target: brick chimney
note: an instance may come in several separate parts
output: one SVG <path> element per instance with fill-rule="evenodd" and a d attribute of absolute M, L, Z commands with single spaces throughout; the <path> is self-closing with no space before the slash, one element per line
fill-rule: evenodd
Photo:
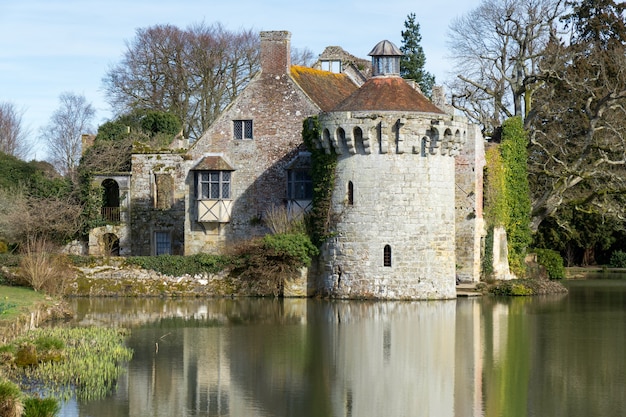
<path fill-rule="evenodd" d="M 291 33 L 287 31 L 260 31 L 261 51 L 261 67 L 263 74 L 270 75 L 281 75 L 288 74 L 291 65 L 290 48 L 290 43 Z"/>

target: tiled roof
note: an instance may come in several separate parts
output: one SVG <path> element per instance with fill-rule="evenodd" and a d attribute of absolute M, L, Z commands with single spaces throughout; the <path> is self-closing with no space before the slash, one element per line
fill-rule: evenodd
<path fill-rule="evenodd" d="M 334 111 L 403 111 L 437 113 L 445 113 L 422 94 L 413 88 L 401 77 L 392 76 L 390 77 L 375 77 L 371 78 L 355 92 L 332 109 Z"/>
<path fill-rule="evenodd" d="M 234 171 L 231 165 L 219 155 L 212 155 L 206 156 L 192 169 L 194 170 L 198 170 L 223 171 Z"/>
<path fill-rule="evenodd" d="M 338 74 L 306 67 L 298 66 L 291 66 L 291 75 L 294 80 L 319 107 L 323 111 L 329 111 L 339 103 L 355 91 L 358 87 L 344 74 Z"/>

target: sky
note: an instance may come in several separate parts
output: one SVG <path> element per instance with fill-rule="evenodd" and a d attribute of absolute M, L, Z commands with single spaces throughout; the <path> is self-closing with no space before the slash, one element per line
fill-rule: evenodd
<path fill-rule="evenodd" d="M 426 70 L 435 75 L 438 85 L 451 77 L 447 36 L 450 22 L 480 5 L 480 0 L 311 0 L 307 1 L 265 0 L 0 0 L 0 102 L 11 102 L 22 114 L 22 127 L 30 132 L 29 136 L 35 145 L 30 159 L 45 159 L 45 146 L 37 141 L 41 129 L 48 125 L 53 112 L 59 108 L 59 97 L 64 91 L 83 96 L 96 108 L 94 128 L 113 117 L 102 88 L 102 80 L 109 69 L 120 62 L 126 49 L 126 44 L 134 39 L 137 29 L 162 24 L 170 24 L 183 29 L 198 23 L 219 23 L 229 30 L 290 30 L 292 48 L 309 49 L 317 56 L 328 46 L 340 46 L 351 54 L 368 59 L 368 53 L 380 40 L 388 40 L 400 47 L 404 23 L 410 13 L 415 13 L 422 37 L 422 44 L 426 57 Z"/>

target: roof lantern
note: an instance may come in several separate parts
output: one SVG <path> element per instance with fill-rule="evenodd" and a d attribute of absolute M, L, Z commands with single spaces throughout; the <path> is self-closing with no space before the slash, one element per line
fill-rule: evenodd
<path fill-rule="evenodd" d="M 383 40 L 376 45 L 368 55 L 372 57 L 373 76 L 400 76 L 400 57 L 404 55 L 393 43 L 387 40 Z"/>

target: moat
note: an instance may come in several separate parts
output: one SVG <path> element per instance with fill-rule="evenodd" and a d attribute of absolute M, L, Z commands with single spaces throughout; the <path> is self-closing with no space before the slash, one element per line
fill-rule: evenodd
<path fill-rule="evenodd" d="M 133 330 L 127 344 L 136 352 L 115 393 L 102 401 L 64 404 L 60 417 L 191 416 L 335 416 L 339 417 L 420 416 L 454 417 L 503 416 L 559 416 L 576 417 L 621 415 L 626 406 L 626 361 L 622 350 L 626 340 L 626 279 L 622 279 L 568 280 L 569 295 L 508 298 L 481 297 L 429 302 L 371 302 L 298 299 L 137 299 L 109 298 L 72 300 L 77 325 L 125 326 Z"/>

